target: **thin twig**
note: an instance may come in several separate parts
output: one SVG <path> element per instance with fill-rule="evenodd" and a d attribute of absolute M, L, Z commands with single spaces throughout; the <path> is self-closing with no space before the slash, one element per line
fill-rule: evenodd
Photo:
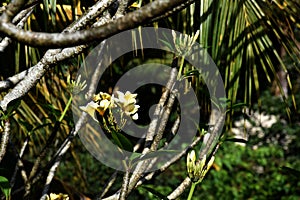
<path fill-rule="evenodd" d="M 103 188 L 103 190 L 99 196 L 100 197 L 99 199 L 102 199 L 104 196 L 109 190 L 112 186 L 116 180 L 118 172 L 116 170 L 109 179 L 109 180 Z M 97 197 L 95 198 L 98 199 Z"/>
<path fill-rule="evenodd" d="M 164 110 L 163 111 L 162 118 L 159 125 L 157 133 L 155 137 L 151 146 L 151 151 L 153 151 L 157 150 L 159 143 L 162 137 L 165 130 L 165 128 L 169 119 L 169 118 L 175 99 L 176 96 L 175 96 L 178 91 L 177 90 L 173 90 L 175 91 L 170 92 L 170 96 Z"/>
<path fill-rule="evenodd" d="M 52 166 L 50 169 L 49 173 L 46 180 L 46 183 L 42 192 L 42 197 L 39 199 L 44 200 L 48 199 L 47 198 L 47 194 L 50 187 L 50 185 L 55 174 L 56 170 L 59 165 L 61 160 L 61 155 Z"/>
<path fill-rule="evenodd" d="M 172 126 L 170 134 L 165 143 L 165 145 L 166 147 L 169 143 L 175 136 L 179 127 L 180 123 L 180 116 L 178 116 L 175 121 L 173 127 Z"/>
<path fill-rule="evenodd" d="M 206 144 L 202 150 L 200 150 L 199 156 L 199 160 L 203 159 L 203 156 L 206 155 L 210 157 L 209 153 L 215 154 L 219 146 L 219 144 L 218 143 L 215 149 L 215 143 L 219 138 L 220 137 L 223 126 L 224 121 L 226 114 L 224 113 L 225 114 L 221 114 L 221 115 L 214 127 L 214 128 Z M 168 199 L 175 199 L 179 197 L 183 192 L 191 183 L 191 181 L 189 177 L 186 177 L 184 181 L 168 196 Z M 211 152 L 209 152 L 213 150 L 215 151 Z"/>
<path fill-rule="evenodd" d="M 153 142 L 150 149 L 151 149 L 151 153 L 152 152 L 156 151 L 164 134 L 165 128 L 169 119 L 170 114 L 175 100 L 175 94 L 178 92 L 176 88 L 175 90 L 171 92 L 167 104 L 163 110 L 162 115 L 159 126 L 158 127 L 157 133 L 154 138 Z M 157 161 L 157 157 L 153 158 L 152 158 L 147 165 L 147 169 L 145 170 L 150 170 Z"/>
<path fill-rule="evenodd" d="M 0 91 L 2 91 L 6 89 L 8 89 L 12 87 L 25 78 L 28 72 L 28 70 L 25 70 L 8 78 L 6 80 L 0 81 Z"/>
<path fill-rule="evenodd" d="M 14 23 L 18 21 L 19 21 L 16 27 L 21 29 L 22 27 L 23 29 L 24 25 L 28 18 L 31 14 L 33 10 L 37 4 L 36 4 L 22 11 L 16 16 L 14 18 L 12 22 Z M 11 42 L 12 41 L 11 38 L 7 37 L 5 37 L 0 43 L 0 52 L 3 52 L 5 49 Z"/>
<path fill-rule="evenodd" d="M 170 167 L 170 166 L 176 162 L 184 156 L 186 155 L 186 154 L 189 150 L 190 149 L 194 147 L 201 141 L 201 137 L 197 137 L 190 145 L 181 152 L 175 156 L 163 165 L 160 169 L 153 172 L 151 172 L 144 176 L 136 185 L 136 187 L 143 184 L 145 181 L 149 181 L 150 180 L 155 176 L 159 175 L 160 174 Z"/>
<path fill-rule="evenodd" d="M 9 140 L 10 134 L 10 121 L 11 120 L 7 119 L 5 120 L 4 121 L 4 128 L 1 139 L 0 152 L 0 162 L 1 162 L 6 152 L 7 145 Z"/>
<path fill-rule="evenodd" d="M 167 196 L 168 199 L 175 199 L 179 197 L 184 191 L 187 187 L 189 187 L 191 183 L 191 179 L 188 177 L 186 177 L 182 182 L 172 193 Z"/>
<path fill-rule="evenodd" d="M 53 130 L 48 139 L 45 146 L 44 147 L 40 152 L 39 155 L 35 161 L 29 175 L 29 179 L 25 182 L 25 196 L 30 193 L 31 186 L 31 182 L 32 180 L 35 176 L 38 171 L 39 168 L 42 160 L 45 158 L 46 154 L 48 151 L 56 136 L 57 132 L 59 129 L 60 123 L 58 122 L 56 122 L 54 126 Z"/>
<path fill-rule="evenodd" d="M 169 96 L 171 90 L 176 80 L 177 72 L 176 68 L 172 68 L 170 73 L 170 77 L 166 85 L 166 88 L 161 97 L 159 103 L 158 103 L 154 112 L 153 119 L 152 119 L 147 132 L 146 139 L 145 147 L 143 151 L 143 154 L 147 153 L 149 150 L 153 141 L 155 135 L 159 120 L 161 117 L 162 111 L 168 96 Z"/>
<path fill-rule="evenodd" d="M 22 159 L 24 152 L 29 142 L 29 137 L 26 137 L 26 138 L 21 149 L 19 155 L 16 149 L 14 148 L 16 152 L 16 156 L 18 160 L 14 172 L 10 181 L 10 182 L 11 187 L 12 189 L 15 183 L 17 174 L 19 169 L 21 170 L 21 175 L 22 177 L 24 182 L 26 183 L 28 180 L 28 178 L 26 172 L 24 168 L 24 163 L 23 165 Z"/>
<path fill-rule="evenodd" d="M 146 139 L 144 139 L 146 135 L 146 133 L 143 133 L 143 134 L 140 138 L 135 145 L 133 149 L 133 152 L 137 152 L 137 150 L 141 148 L 143 143 L 144 143 L 144 140 Z"/>
<path fill-rule="evenodd" d="M 26 2 L 25 0 L 12 0 L 7 6 L 6 8 L 0 17 L 0 21 L 5 22 L 10 22 L 15 16 L 15 14 L 16 16 L 21 9 L 22 9 Z"/>
<path fill-rule="evenodd" d="M 91 79 L 91 83 L 92 83 L 89 88 L 86 94 L 86 98 L 88 99 L 92 98 L 93 94 L 95 94 L 97 86 L 97 84 L 96 84 L 99 79 L 99 77 L 101 74 L 100 67 L 101 69 L 101 62 L 99 62 L 96 69 L 95 70 Z M 106 39 L 99 44 L 101 45 L 99 51 L 102 52 L 105 44 L 106 43 Z"/>
<path fill-rule="evenodd" d="M 63 156 L 67 151 L 70 148 L 72 139 L 78 134 L 78 132 L 85 123 L 87 115 L 86 113 L 82 113 L 81 117 L 79 119 L 76 124 L 74 128 L 68 136 L 67 138 L 61 147 L 58 151 L 57 154 L 51 163 L 54 163 L 50 165 L 50 170 L 47 177 L 45 186 L 44 187 L 41 199 L 45 200 L 48 191 L 49 189 L 50 183 L 51 183 L 57 168 L 59 166 L 61 159 Z"/>
<path fill-rule="evenodd" d="M 130 171 L 131 170 L 127 169 L 123 177 L 123 181 L 119 197 L 118 199 L 121 200 L 125 200 L 127 195 L 128 186 L 129 182 L 129 177 Z"/>
<path fill-rule="evenodd" d="M 224 113 L 219 114 L 221 115 L 218 120 L 214 126 L 214 127 L 211 133 L 210 134 L 208 139 L 206 143 L 203 147 L 201 147 L 199 155 L 199 159 L 203 159 L 204 156 L 209 156 L 209 155 L 214 148 L 216 143 L 221 135 L 223 126 L 225 119 L 226 114 Z"/>

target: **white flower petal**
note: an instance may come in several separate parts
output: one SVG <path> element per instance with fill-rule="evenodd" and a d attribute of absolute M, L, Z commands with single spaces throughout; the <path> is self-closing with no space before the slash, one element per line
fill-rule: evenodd
<path fill-rule="evenodd" d="M 84 111 L 91 116 L 94 120 L 98 122 L 98 119 L 97 121 L 95 113 L 96 109 L 100 106 L 99 105 L 92 101 L 90 102 L 85 106 L 80 106 L 79 108 Z"/>
<path fill-rule="evenodd" d="M 137 113 L 133 115 L 132 118 L 133 120 L 137 120 L 138 118 L 138 113 Z"/>

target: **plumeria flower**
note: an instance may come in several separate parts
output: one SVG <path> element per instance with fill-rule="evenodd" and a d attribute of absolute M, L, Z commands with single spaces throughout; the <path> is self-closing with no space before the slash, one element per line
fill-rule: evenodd
<path fill-rule="evenodd" d="M 141 106 L 137 105 L 136 104 L 136 100 L 137 94 L 133 94 L 128 91 L 125 94 L 119 91 L 117 91 L 118 98 L 115 99 L 116 103 L 121 107 L 125 114 L 132 117 L 132 119 L 137 120 L 138 118 L 138 113 L 137 115 L 138 108 Z"/>
<path fill-rule="evenodd" d="M 49 200 L 69 200 L 69 196 L 66 194 L 58 193 L 60 194 L 50 193 L 50 196 L 47 195 L 46 199 Z"/>
<path fill-rule="evenodd" d="M 97 109 L 97 110 L 101 116 L 103 116 L 105 112 L 110 106 L 111 102 L 109 100 L 105 99 L 103 100 L 101 100 L 98 108 Z"/>
<path fill-rule="evenodd" d="M 98 94 L 93 96 L 93 100 L 94 102 L 98 102 L 102 100 L 106 100 L 111 101 L 113 100 L 113 96 L 109 95 L 111 94 L 101 92 Z"/>
<path fill-rule="evenodd" d="M 89 102 L 86 106 L 80 106 L 80 109 L 84 111 L 90 115 L 94 120 L 98 122 L 98 120 L 97 120 L 95 111 L 98 109 L 99 105 L 93 101 Z"/>
<path fill-rule="evenodd" d="M 114 97 L 110 95 L 107 93 L 100 92 L 99 94 L 93 96 L 93 101 L 89 102 L 86 106 L 81 106 L 80 109 L 81 109 L 89 114 L 94 120 L 98 122 L 98 121 L 96 118 L 95 111 L 97 111 L 102 117 L 108 108 L 112 108 L 115 107 L 114 101 Z"/>

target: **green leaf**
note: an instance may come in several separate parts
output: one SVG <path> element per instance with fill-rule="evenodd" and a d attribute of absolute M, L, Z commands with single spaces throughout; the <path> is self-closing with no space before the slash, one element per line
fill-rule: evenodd
<path fill-rule="evenodd" d="M 228 138 L 223 141 L 234 142 L 243 143 L 247 143 L 247 140 L 240 138 Z"/>
<path fill-rule="evenodd" d="M 18 123 L 25 128 L 27 132 L 28 132 L 32 131 L 33 127 L 33 125 L 28 122 L 21 119 L 17 121 L 19 122 Z"/>
<path fill-rule="evenodd" d="M 234 109 L 236 109 L 249 106 L 249 104 L 245 103 L 237 103 L 233 105 L 229 108 L 233 110 Z"/>
<path fill-rule="evenodd" d="M 58 110 L 60 109 L 55 108 L 55 106 L 51 104 L 47 103 L 43 103 L 39 104 L 41 105 L 43 109 L 44 109 L 53 116 L 54 116 L 55 119 L 60 117 L 62 112 L 63 111 Z"/>
<path fill-rule="evenodd" d="M 148 186 L 142 186 L 140 187 L 146 190 L 154 195 L 160 199 L 165 200 L 169 199 L 168 198 L 162 194 L 158 192 L 154 189 Z"/>
<path fill-rule="evenodd" d="M 167 49 L 169 50 L 173 50 L 173 49 L 172 45 L 168 42 L 161 39 L 158 41 L 161 41 L 165 46 L 166 44 Z"/>
<path fill-rule="evenodd" d="M 117 146 L 118 145 L 121 149 L 125 149 L 124 150 L 132 152 L 133 150 L 133 146 L 130 140 L 122 134 L 115 131 L 112 131 L 112 136 L 113 140 Z"/>
<path fill-rule="evenodd" d="M 221 97 L 220 99 L 219 97 L 219 101 L 227 104 L 231 102 L 231 100 L 225 97 Z"/>
<path fill-rule="evenodd" d="M 0 186 L 1 190 L 5 196 L 6 200 L 10 199 L 11 188 L 9 183 L 8 179 L 2 176 L 0 176 Z"/>
<path fill-rule="evenodd" d="M 144 154 L 140 153 L 133 152 L 132 155 L 131 155 L 129 160 L 131 160 L 131 161 L 139 159 L 139 157 L 143 155 Z"/>
<path fill-rule="evenodd" d="M 18 108 L 21 102 L 21 99 L 16 99 L 8 103 L 8 104 L 6 112 L 7 113 L 6 116 L 8 117 L 12 115 L 12 112 Z"/>
<path fill-rule="evenodd" d="M 199 76 L 200 74 L 199 70 L 191 70 L 187 72 L 183 75 L 186 77 L 193 76 Z"/>

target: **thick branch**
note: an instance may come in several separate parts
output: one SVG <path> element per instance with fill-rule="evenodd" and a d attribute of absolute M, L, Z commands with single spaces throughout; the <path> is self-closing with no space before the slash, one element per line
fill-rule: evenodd
<path fill-rule="evenodd" d="M 184 3 L 186 4 L 186 0 L 158 0 L 144 6 L 136 11 L 130 13 L 123 17 L 117 19 L 98 28 L 93 28 L 88 30 L 80 31 L 73 33 L 43 33 L 33 32 L 21 30 L 16 28 L 13 24 L 0 21 L 0 32 L 20 42 L 33 46 L 61 47 L 78 45 L 83 44 L 97 40 L 102 40 L 107 38 L 119 32 L 133 28 L 163 14 Z M 193 1 L 188 2 L 192 3 Z"/>

